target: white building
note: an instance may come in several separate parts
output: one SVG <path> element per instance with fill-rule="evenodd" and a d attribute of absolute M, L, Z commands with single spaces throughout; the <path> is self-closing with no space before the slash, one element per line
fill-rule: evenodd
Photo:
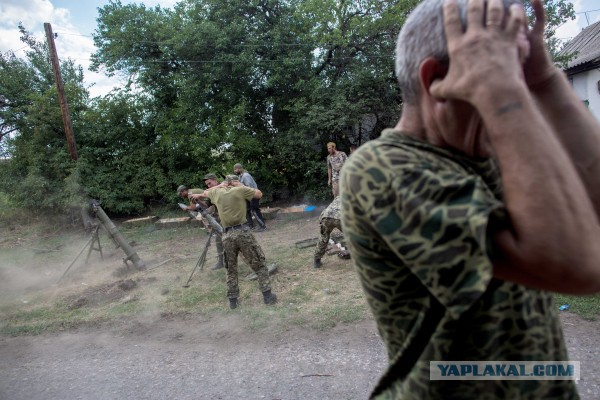
<path fill-rule="evenodd" d="M 560 55 L 573 55 L 573 58 L 568 62 L 567 66 L 564 70 L 572 84 L 575 91 L 579 97 L 586 105 L 595 117 L 600 121 L 600 22 L 597 22 L 584 29 L 560 51 Z"/>

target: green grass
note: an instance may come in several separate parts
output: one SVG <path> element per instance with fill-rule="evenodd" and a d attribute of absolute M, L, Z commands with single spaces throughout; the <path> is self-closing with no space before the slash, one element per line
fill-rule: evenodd
<path fill-rule="evenodd" d="M 291 290 L 290 295 L 287 300 L 289 302 L 293 304 L 299 304 L 307 302 L 312 298 L 309 292 L 310 289 L 308 284 L 300 283 Z"/>
<path fill-rule="evenodd" d="M 350 324 L 370 317 L 358 279 L 347 262 L 333 256 L 325 258 L 322 270 L 314 271 L 311 264 L 313 248 L 298 249 L 293 245 L 294 241 L 318 235 L 310 229 L 296 232 L 296 224 L 311 224 L 310 220 L 272 224 L 271 230 L 276 232 L 263 246 L 268 264 L 277 263 L 278 271 L 273 277 L 273 287 L 280 300 L 275 306 L 264 306 L 255 281 L 247 281 L 245 277 L 251 269 L 239 258 L 240 308 L 229 311 L 226 296 L 225 270 L 211 271 L 210 266 L 214 261 L 214 242 L 209 251 L 209 258 L 203 270 L 196 270 L 188 288 L 182 287 L 186 282 L 206 241 L 206 233 L 198 228 L 186 226 L 175 229 L 154 230 L 151 225 L 119 229 L 127 240 L 138 242 L 134 248 L 142 256 L 149 256 L 157 262 L 168 257 L 171 261 L 157 269 L 124 277 L 117 277 L 105 274 L 104 281 L 90 286 L 70 285 L 63 293 L 63 284 L 50 290 L 27 293 L 27 304 L 19 298 L 7 298 L 10 303 L 0 304 L 0 335 L 34 335 L 150 313 L 154 315 L 202 315 L 208 318 L 234 313 L 242 314 L 249 330 L 284 329 L 292 326 L 326 331 L 340 324 Z M 11 266 L 1 271 L 8 275 L 21 265 L 44 265 L 43 261 L 54 262 L 64 268 L 74 256 L 56 252 L 35 254 L 27 250 L 33 247 L 47 249 L 57 247 L 79 250 L 86 240 L 80 232 L 68 232 L 54 229 L 52 235 L 39 235 L 40 229 L 36 225 L 27 237 L 26 227 L 16 233 L 22 238 L 30 238 L 26 245 L 1 248 L 4 257 L 14 261 Z M 72 307 L 74 299 L 84 295 L 83 290 L 99 289 L 118 280 L 132 278 L 139 284 L 134 289 L 119 296 L 76 308 Z M 589 320 L 597 319 L 600 314 L 600 295 L 582 297 L 555 295 L 555 305 L 570 304 L 569 312 L 574 312 Z M 104 232 L 100 237 L 103 248 L 113 247 Z M 35 274 L 45 270 L 39 267 Z"/>
<path fill-rule="evenodd" d="M 3 307 L 2 314 L 2 319 L 4 322 L 0 328 L 0 333 L 14 336 L 21 335 L 33 335 L 51 331 L 62 330 L 75 327 L 87 322 L 94 321 L 98 321 L 98 317 L 90 315 L 86 310 L 80 309 L 69 310 L 62 304 L 57 304 L 47 307 L 39 307 L 31 309 L 7 309 Z"/>
<path fill-rule="evenodd" d="M 600 294 L 597 294 L 589 296 L 573 296 L 557 294 L 554 297 L 556 308 L 566 304 L 570 305 L 569 311 L 576 313 L 586 320 L 596 320 L 600 315 Z"/>
<path fill-rule="evenodd" d="M 26 302 L 20 297 L 6 297 L 5 303 L 0 304 L 0 334 L 15 335 L 34 335 L 142 315 L 200 315 L 210 318 L 235 313 L 240 314 L 250 330 L 277 329 L 285 330 L 291 326 L 324 330 L 340 324 L 351 323 L 367 317 L 366 305 L 359 285 L 347 262 L 331 256 L 322 271 L 313 271 L 311 263 L 313 248 L 298 249 L 294 245 L 295 241 L 318 235 L 313 228 L 315 221 L 301 220 L 289 222 L 274 221 L 269 228 L 275 235 L 268 233 L 262 236 L 261 243 L 268 264 L 276 263 L 279 269 L 272 279 L 273 289 L 280 301 L 273 306 L 265 306 L 256 281 L 245 280 L 250 270 L 240 256 L 239 263 L 240 308 L 229 311 L 226 295 L 225 270 L 210 271 L 215 255 L 214 242 L 209 250 L 209 256 L 203 270 L 196 270 L 188 288 L 182 287 L 186 282 L 206 241 L 206 233 L 201 229 L 188 226 L 155 231 L 152 225 L 125 227 L 120 224 L 119 229 L 127 241 L 136 241 L 134 248 L 149 267 L 168 259 L 167 263 L 143 272 L 130 271 L 125 275 L 114 275 L 113 265 L 84 268 L 78 264 L 59 285 L 27 293 Z M 72 252 L 79 251 L 86 241 L 81 231 L 71 232 L 59 230 L 52 235 L 37 235 L 38 228 L 25 228 L 18 234 L 29 239 L 26 245 L 0 249 L 12 259 L 21 260 L 4 271 L 8 276 L 24 266 L 29 266 L 28 273 L 36 276 L 38 265 L 46 267 L 45 260 L 55 260 L 54 267 L 60 274 L 72 260 L 72 255 L 65 256 L 62 252 L 37 254 L 28 253 L 27 248 L 31 246 L 45 248 L 61 245 Z M 117 282 L 125 279 L 133 279 L 137 286 L 127 291 L 119 291 Z M 103 231 L 100 238 L 103 249 L 114 247 Z M 114 263 L 121 269 L 120 256 L 117 249 Z M 95 253 L 90 261 L 100 263 Z"/>
<path fill-rule="evenodd" d="M 140 303 L 135 299 L 134 300 L 112 306 L 109 307 L 106 313 L 107 318 L 111 318 L 123 316 L 130 315 L 138 313 L 141 309 Z"/>

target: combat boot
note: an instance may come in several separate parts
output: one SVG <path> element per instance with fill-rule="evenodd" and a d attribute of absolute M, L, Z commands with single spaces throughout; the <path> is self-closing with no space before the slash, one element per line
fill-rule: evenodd
<path fill-rule="evenodd" d="M 236 309 L 238 305 L 238 299 L 236 298 L 229 298 L 229 305 L 230 309 Z"/>
<path fill-rule="evenodd" d="M 322 265 L 321 260 L 320 258 L 314 258 L 313 267 L 316 269 L 321 268 Z"/>
<path fill-rule="evenodd" d="M 275 304 L 277 300 L 277 296 L 269 290 L 264 292 L 263 293 L 263 299 L 265 304 L 270 305 Z"/>
<path fill-rule="evenodd" d="M 215 270 L 217 270 L 223 268 L 224 268 L 224 264 L 223 260 L 224 258 L 223 254 L 219 254 L 221 255 L 218 255 L 218 259 L 214 266 L 210 269 Z"/>

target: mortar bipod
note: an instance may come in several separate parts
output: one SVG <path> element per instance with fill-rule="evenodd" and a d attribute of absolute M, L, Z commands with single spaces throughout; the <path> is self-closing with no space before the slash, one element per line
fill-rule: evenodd
<path fill-rule="evenodd" d="M 96 225 L 93 230 L 90 238 L 83 247 L 64 272 L 57 282 L 58 284 L 62 280 L 67 273 L 88 246 L 89 248 L 85 263 L 87 264 L 92 251 L 93 250 L 99 251 L 102 259 L 103 259 L 102 249 L 99 238 L 99 231 L 100 225 Z M 96 249 L 95 244 L 98 244 Z"/>
<path fill-rule="evenodd" d="M 190 286 L 189 284 L 198 266 L 200 266 L 200 270 L 202 270 L 206 260 L 206 257 L 211 240 L 213 236 L 214 235 L 218 235 L 213 231 L 215 230 L 210 230 L 210 232 L 202 253 L 191 273 L 187 281 L 183 286 L 183 287 L 187 287 L 186 288 Z"/>

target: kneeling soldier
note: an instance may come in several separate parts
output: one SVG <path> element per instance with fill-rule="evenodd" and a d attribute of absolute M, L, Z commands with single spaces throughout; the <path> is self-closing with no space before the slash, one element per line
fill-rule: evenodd
<path fill-rule="evenodd" d="M 314 268 L 320 268 L 322 264 L 321 259 L 326 252 L 332 230 L 336 228 L 341 231 L 342 231 L 341 221 L 340 196 L 336 196 L 327 208 L 322 211 L 319 218 L 320 228 L 320 238 L 315 250 L 313 264 Z"/>

